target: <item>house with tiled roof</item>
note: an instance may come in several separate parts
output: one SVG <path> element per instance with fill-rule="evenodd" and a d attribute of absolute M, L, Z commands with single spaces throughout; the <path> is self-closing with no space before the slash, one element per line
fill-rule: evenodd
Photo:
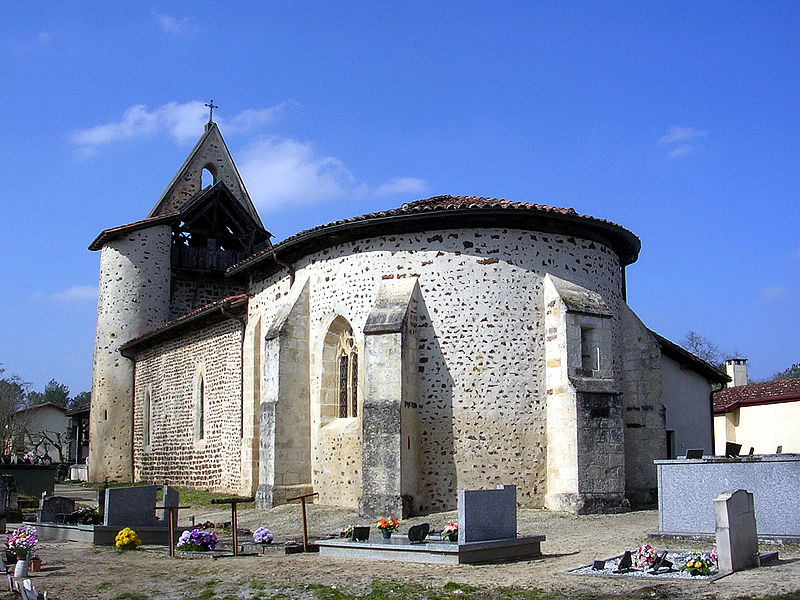
<path fill-rule="evenodd" d="M 754 454 L 771 454 L 777 451 L 788 453 L 800 453 L 800 379 L 779 380 L 748 384 L 746 374 L 746 359 L 738 358 L 728 360 L 726 365 L 733 376 L 733 368 L 738 369 L 738 377 L 734 378 L 734 386 L 713 392 L 715 447 L 715 454 L 725 455 L 726 443 L 740 444 L 745 455 L 752 447 Z"/>
<path fill-rule="evenodd" d="M 100 275 L 90 423 L 89 479 L 160 482 L 256 497 L 260 507 L 270 507 L 302 494 L 316 494 L 315 501 L 393 516 L 456 508 L 457 490 L 515 484 L 520 505 L 583 512 L 617 511 L 656 498 L 655 460 L 712 443 L 710 391 L 727 376 L 649 330 L 626 304 L 626 268 L 636 261 L 642 244 L 635 235 L 616 223 L 550 205 L 481 197 L 441 195 L 314 227 L 272 244 L 216 124 L 210 121 L 194 149 L 145 219 L 103 230 L 89 247 L 100 252 Z"/>

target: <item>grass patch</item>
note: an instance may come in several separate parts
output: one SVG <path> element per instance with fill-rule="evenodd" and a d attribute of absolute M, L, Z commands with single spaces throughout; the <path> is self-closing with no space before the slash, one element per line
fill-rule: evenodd
<path fill-rule="evenodd" d="M 129 592 L 126 592 L 116 595 L 113 600 L 150 600 L 148 596 L 141 594 Z"/>
<path fill-rule="evenodd" d="M 188 504 L 192 506 L 211 506 L 211 499 L 231 497 L 230 493 L 218 493 L 202 490 L 181 487 L 171 486 L 179 492 L 181 504 Z M 89 489 L 103 489 L 105 486 L 110 488 L 153 485 L 145 482 L 138 482 L 134 483 L 126 482 L 108 482 L 107 486 L 103 483 L 94 482 L 92 483 L 83 483 L 82 487 Z M 161 485 L 158 485 L 157 500 L 163 500 L 163 490 Z M 237 506 L 243 508 L 251 508 L 255 506 L 255 502 L 251 503 L 242 503 Z M 219 505 L 219 509 L 229 509 L 229 505 Z M 39 499 L 35 499 L 37 508 Z"/>
<path fill-rule="evenodd" d="M 250 588 L 254 590 L 264 590 L 266 585 L 262 582 L 253 581 L 250 585 Z"/>
<path fill-rule="evenodd" d="M 665 590 L 657 595 L 642 592 L 624 595 L 613 595 L 588 593 L 578 594 L 555 591 L 549 592 L 532 588 L 487 588 L 450 582 L 441 587 L 435 588 L 417 584 L 408 584 L 395 581 L 373 581 L 370 591 L 364 595 L 351 593 L 334 587 L 316 584 L 307 585 L 306 589 L 310 591 L 320 600 L 398 600 L 402 599 L 417 600 L 652 600 L 656 598 L 666 600 L 672 597 L 669 592 Z M 763 596 L 741 596 L 735 600 L 800 600 L 800 590 L 786 594 Z"/>

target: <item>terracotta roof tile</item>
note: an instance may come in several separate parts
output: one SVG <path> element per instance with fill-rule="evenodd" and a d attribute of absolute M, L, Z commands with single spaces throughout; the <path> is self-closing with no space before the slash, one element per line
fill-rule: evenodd
<path fill-rule="evenodd" d="M 225 305 L 237 304 L 241 301 L 246 301 L 248 297 L 247 294 L 237 294 L 239 295 L 230 296 L 203 306 L 151 330 L 141 335 L 126 342 L 120 349 L 125 356 L 125 350 L 134 347 L 144 340 L 156 337 L 168 330 L 173 329 L 202 316 L 211 313 Z"/>
<path fill-rule="evenodd" d="M 742 405 L 755 404 L 764 404 L 796 400 L 800 400 L 800 379 L 787 379 L 732 387 L 717 391 L 713 394 L 714 412 L 728 412 Z"/>
<path fill-rule="evenodd" d="M 585 221 L 589 224 L 593 223 L 618 229 L 633 240 L 638 254 L 639 243 L 638 238 L 617 224 L 607 220 L 579 214 L 572 208 L 564 208 L 524 202 L 516 202 L 503 199 L 469 196 L 440 195 L 403 204 L 400 207 L 339 220 L 302 231 L 290 236 L 274 246 L 274 251 L 279 251 L 284 247 L 289 246 L 294 242 L 315 233 L 349 224 L 355 224 L 363 221 L 443 211 L 492 210 L 527 211 L 531 213 L 548 214 L 571 217 Z M 238 271 L 273 251 L 271 246 L 231 267 L 230 271 Z"/>
<path fill-rule="evenodd" d="M 149 218 L 113 228 L 107 229 L 102 231 L 89 246 L 89 250 L 100 250 L 106 242 L 126 233 L 149 227 L 163 223 L 168 223 L 178 217 L 179 213 L 172 213 Z"/>

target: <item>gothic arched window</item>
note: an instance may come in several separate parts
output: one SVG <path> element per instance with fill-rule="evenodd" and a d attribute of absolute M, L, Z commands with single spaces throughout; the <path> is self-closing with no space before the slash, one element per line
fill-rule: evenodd
<path fill-rule="evenodd" d="M 341 333 L 338 351 L 339 376 L 338 381 L 339 418 L 357 417 L 358 413 L 357 397 L 358 373 L 358 354 L 352 329 Z"/>

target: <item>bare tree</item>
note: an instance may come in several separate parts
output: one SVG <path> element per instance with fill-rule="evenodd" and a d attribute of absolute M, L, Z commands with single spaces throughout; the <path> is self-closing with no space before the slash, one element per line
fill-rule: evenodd
<path fill-rule="evenodd" d="M 680 344 L 687 350 L 710 364 L 724 368 L 724 354 L 717 345 L 713 343 L 707 338 L 694 331 L 689 331 Z"/>

